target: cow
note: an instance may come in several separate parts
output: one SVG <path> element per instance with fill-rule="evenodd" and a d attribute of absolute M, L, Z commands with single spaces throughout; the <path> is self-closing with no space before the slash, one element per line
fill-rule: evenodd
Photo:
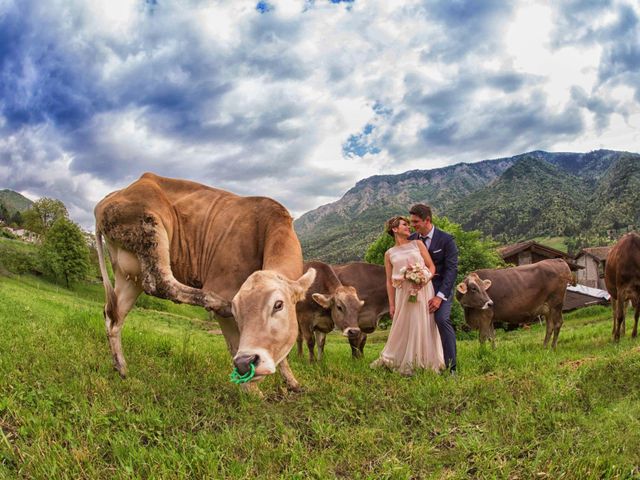
<path fill-rule="evenodd" d="M 613 341 L 618 342 L 621 334 L 624 334 L 624 327 L 627 302 L 630 301 L 635 311 L 635 322 L 632 337 L 636 338 L 640 303 L 640 234 L 632 232 L 621 237 L 608 254 L 605 266 L 605 285 L 611 296 L 613 319 L 613 328 L 612 333 Z"/>
<path fill-rule="evenodd" d="M 289 389 L 298 390 L 300 386 L 290 369 L 286 358 L 296 339 L 298 329 L 294 304 L 303 299 L 316 274 L 312 269 L 303 275 L 302 251 L 288 211 L 273 199 L 262 197 L 245 197 L 190 181 L 162 177 L 147 172 L 130 186 L 105 196 L 95 207 L 97 252 L 106 296 L 104 319 L 114 366 L 122 377 L 126 376 L 127 368 L 121 345 L 121 331 L 126 317 L 141 292 L 176 302 L 201 306 L 216 314 L 237 371 L 243 375 L 253 368 L 255 372 L 252 382 L 259 381 L 279 368 Z M 103 236 L 107 244 L 115 278 L 115 286 L 111 285 L 106 269 L 102 241 Z M 258 393 L 255 383 L 245 384 L 246 389 Z"/>
<path fill-rule="evenodd" d="M 367 334 L 373 333 L 377 327 L 381 317 L 389 313 L 388 295 L 386 289 L 386 278 L 384 266 L 360 262 L 353 262 L 342 265 L 331 265 L 341 283 L 345 285 L 355 287 L 359 297 L 364 303 L 358 315 L 358 325 L 361 331 L 359 337 L 349 339 L 353 357 L 362 357 L 367 339 Z"/>
<path fill-rule="evenodd" d="M 361 333 L 358 323 L 358 314 L 364 303 L 358 297 L 355 287 L 342 285 L 331 266 L 323 262 L 317 261 L 304 263 L 304 272 L 312 268 L 317 272 L 314 282 L 307 291 L 305 299 L 297 304 L 296 308 L 299 330 L 297 345 L 298 356 L 302 356 L 303 350 L 302 344 L 304 339 L 308 347 L 310 361 L 315 362 L 314 347 L 317 341 L 318 349 L 318 360 L 322 360 L 326 338 L 326 334 L 336 328 L 351 341 L 357 339 Z"/>
<path fill-rule="evenodd" d="M 503 322 L 507 324 L 521 324 L 530 322 L 541 316 L 546 317 L 546 332 L 543 345 L 546 347 L 553 333 L 552 348 L 556 348 L 559 332 L 563 322 L 562 309 L 567 284 L 572 281 L 571 272 L 567 263 L 561 259 L 549 259 L 532 264 L 502 269 L 483 269 L 470 273 L 456 288 L 456 297 L 464 309 L 465 322 L 472 328 L 478 328 L 480 332 L 479 339 L 482 345 L 488 337 L 495 349 L 495 339 L 494 322 Z"/>

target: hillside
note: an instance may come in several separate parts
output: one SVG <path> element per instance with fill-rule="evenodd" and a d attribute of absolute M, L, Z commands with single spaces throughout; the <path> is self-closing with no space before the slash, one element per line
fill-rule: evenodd
<path fill-rule="evenodd" d="M 588 232 L 603 234 L 609 229 L 640 224 L 638 219 L 640 191 L 635 185 L 640 181 L 639 154 L 606 150 L 586 153 L 555 153 L 536 151 L 511 157 L 466 164 L 458 164 L 434 170 L 416 170 L 397 175 L 375 176 L 360 181 L 339 200 L 307 213 L 296 220 L 295 227 L 302 243 L 306 259 L 316 258 L 332 262 L 343 262 L 362 258 L 367 247 L 381 232 L 384 220 L 394 214 L 405 213 L 411 204 L 421 202 L 430 204 L 437 215 L 444 215 L 468 229 L 477 229 L 503 244 L 539 236 L 571 235 Z"/>
<path fill-rule="evenodd" d="M 488 186 L 469 195 L 446 210 L 447 215 L 468 230 L 477 229 L 499 241 L 505 243 L 513 239 L 524 239 L 536 236 L 570 236 L 578 232 L 588 196 L 586 181 L 572 175 L 545 161 L 532 157 L 525 157 L 511 167 L 497 180 Z"/>
<path fill-rule="evenodd" d="M 130 478 L 255 478 L 264 479 L 301 478 L 569 478 L 636 478 L 640 461 L 640 351 L 628 335 L 618 345 L 611 342 L 610 308 L 592 307 L 566 315 L 556 352 L 542 349 L 543 324 L 512 332 L 497 331 L 497 350 L 479 348 L 477 340 L 458 340 L 459 375 L 454 379 L 427 371 L 410 378 L 369 368 L 387 339 L 388 331 L 377 331 L 370 335 L 362 361 L 352 361 L 348 343 L 337 333 L 328 334 L 325 360 L 315 365 L 290 353 L 290 367 L 305 389 L 300 395 L 287 392 L 279 375 L 271 375 L 260 384 L 265 400 L 250 398 L 228 380 L 231 364 L 223 336 L 211 333 L 218 326 L 186 312 L 173 313 L 135 307 L 123 329 L 123 342 L 130 375 L 123 380 L 113 371 L 102 318 L 103 298 L 101 284 L 89 285 L 71 291 L 29 276 L 0 277 L 0 329 L 0 478 L 84 478 L 97 479 Z"/>
<path fill-rule="evenodd" d="M 8 189 L 0 190 L 0 205 L 4 205 L 11 215 L 18 211 L 23 212 L 31 207 L 33 202 L 19 193 Z"/>

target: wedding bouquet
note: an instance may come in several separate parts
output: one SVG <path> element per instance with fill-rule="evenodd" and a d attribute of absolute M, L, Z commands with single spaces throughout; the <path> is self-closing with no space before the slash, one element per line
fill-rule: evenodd
<path fill-rule="evenodd" d="M 411 284 L 408 301 L 412 303 L 417 303 L 417 294 L 421 287 L 427 284 L 431 273 L 418 263 L 414 263 L 402 268 L 400 271 L 405 279 Z"/>

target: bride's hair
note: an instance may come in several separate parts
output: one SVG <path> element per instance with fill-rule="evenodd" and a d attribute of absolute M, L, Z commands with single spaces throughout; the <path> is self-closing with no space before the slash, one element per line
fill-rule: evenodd
<path fill-rule="evenodd" d="M 400 222 L 400 221 L 404 221 L 408 224 L 410 223 L 409 222 L 406 217 L 400 216 L 395 216 L 388 219 L 385 223 L 385 230 L 391 237 L 395 237 L 394 236 L 393 228 L 397 228 L 399 226 Z"/>

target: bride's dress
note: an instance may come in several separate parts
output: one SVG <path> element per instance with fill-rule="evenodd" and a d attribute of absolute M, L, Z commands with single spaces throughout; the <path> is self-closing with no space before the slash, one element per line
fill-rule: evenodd
<path fill-rule="evenodd" d="M 395 287 L 395 312 L 387 342 L 378 359 L 371 364 L 372 368 L 384 365 L 405 375 L 412 375 L 416 368 L 428 368 L 438 371 L 445 367 L 441 340 L 433 314 L 428 313 L 428 300 L 434 296 L 433 286 L 430 282 L 418 291 L 416 303 L 409 302 L 410 288 L 409 282 L 404 280 L 401 268 L 418 263 L 424 267 L 426 272 L 431 274 L 426 268 L 418 246 L 414 240 L 406 244 L 392 247 L 389 251 L 392 268 L 392 280 Z"/>

